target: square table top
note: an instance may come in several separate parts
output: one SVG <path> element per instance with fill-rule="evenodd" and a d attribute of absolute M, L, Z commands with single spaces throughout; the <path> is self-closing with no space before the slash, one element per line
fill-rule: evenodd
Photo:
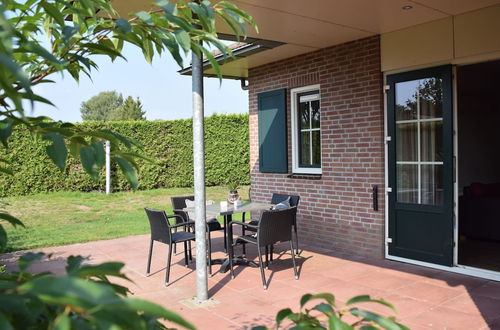
<path fill-rule="evenodd" d="M 206 205 L 206 212 L 207 216 L 218 216 L 231 215 L 231 214 L 247 212 L 269 210 L 274 205 L 269 203 L 255 202 L 245 202 L 236 208 L 233 204 L 228 204 L 227 208 L 222 208 L 219 202 L 211 205 Z M 184 208 L 185 211 L 194 213 L 195 209 L 194 207 Z"/>

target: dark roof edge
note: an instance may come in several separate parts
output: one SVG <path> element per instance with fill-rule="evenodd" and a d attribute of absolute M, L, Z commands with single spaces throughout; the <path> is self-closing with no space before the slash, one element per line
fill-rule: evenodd
<path fill-rule="evenodd" d="M 220 64 L 231 62 L 238 59 L 247 57 L 257 53 L 277 47 L 282 45 L 285 43 L 269 40 L 250 38 L 248 38 L 245 40 L 247 43 L 241 46 L 232 49 L 233 57 L 227 56 L 221 53 L 214 56 L 215 60 Z M 181 75 L 191 75 L 192 71 L 192 66 L 190 66 L 185 68 L 178 71 Z M 219 38 L 222 38 L 226 40 L 230 40 L 237 39 L 232 36 L 219 34 Z M 203 64 L 204 69 L 211 67 L 210 62 L 206 59 L 204 59 Z M 233 79 L 240 79 L 245 77 L 239 77 L 233 76 L 223 75 L 224 78 Z M 216 74 L 206 74 L 205 72 L 204 76 L 211 77 L 216 77 Z"/>

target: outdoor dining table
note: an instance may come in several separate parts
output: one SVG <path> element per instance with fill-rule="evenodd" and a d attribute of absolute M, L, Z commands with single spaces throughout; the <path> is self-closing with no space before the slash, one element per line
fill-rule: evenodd
<path fill-rule="evenodd" d="M 206 214 L 207 218 L 218 216 L 223 216 L 224 220 L 224 226 L 226 233 L 227 245 L 228 249 L 232 248 L 233 237 L 232 228 L 230 224 L 232 221 L 232 214 L 256 211 L 264 211 L 272 208 L 274 204 L 257 202 L 245 202 L 236 207 L 234 204 L 228 204 L 226 208 L 217 203 L 210 205 L 206 205 Z M 229 269 L 229 252 L 228 257 L 223 259 L 213 259 L 211 264 L 222 264 L 219 272 L 226 273 Z M 249 265 L 256 266 L 253 262 L 247 260 L 242 256 L 233 256 L 233 263 L 239 265 Z M 194 207 L 182 209 L 194 215 Z"/>

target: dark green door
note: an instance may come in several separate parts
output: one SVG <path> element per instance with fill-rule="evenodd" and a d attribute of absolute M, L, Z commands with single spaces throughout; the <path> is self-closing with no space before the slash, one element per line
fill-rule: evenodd
<path fill-rule="evenodd" d="M 453 184 L 453 135 L 451 65 L 387 76 L 388 89 L 388 145 L 389 195 L 389 255 L 449 266 L 453 265 L 453 207 L 454 203 Z"/>

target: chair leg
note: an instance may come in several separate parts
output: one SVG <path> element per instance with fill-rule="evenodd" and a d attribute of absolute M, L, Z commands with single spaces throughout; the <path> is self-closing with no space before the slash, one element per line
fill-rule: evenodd
<path fill-rule="evenodd" d="M 188 248 L 187 243 L 188 242 L 184 241 L 184 255 L 185 265 L 187 268 L 188 264 Z"/>
<path fill-rule="evenodd" d="M 165 286 L 167 286 L 169 285 L 169 281 L 170 269 L 172 255 L 173 249 L 171 245 L 169 245 L 168 250 L 168 256 L 166 272 Z"/>
<path fill-rule="evenodd" d="M 151 238 L 150 242 L 150 246 L 149 249 L 147 265 L 146 275 L 149 275 L 150 273 L 151 259 L 152 257 L 153 243 L 154 242 Z"/>
<path fill-rule="evenodd" d="M 208 249 L 208 266 L 209 274 L 211 277 L 212 273 L 212 269 L 211 254 L 211 236 L 210 231 L 207 231 L 208 237 L 208 243 L 207 241 Z"/>
<path fill-rule="evenodd" d="M 176 243 L 173 243 L 174 248 L 173 251 L 175 255 L 177 253 L 176 248 Z M 178 228 L 176 227 L 174 230 L 174 232 L 177 232 Z"/>
<path fill-rule="evenodd" d="M 274 246 L 275 245 L 270 245 L 270 250 L 269 248 L 270 252 L 270 262 L 274 261 L 273 260 Z"/>
<path fill-rule="evenodd" d="M 227 239 L 227 222 L 228 221 L 224 220 L 225 223 L 224 228 L 224 249 L 226 253 L 228 252 Z"/>
<path fill-rule="evenodd" d="M 269 250 L 268 246 L 265 246 L 265 267 L 268 268 L 269 264 L 269 258 L 268 260 Z M 259 251 L 260 253 L 260 250 Z"/>
<path fill-rule="evenodd" d="M 290 246 L 292 257 L 293 266 L 295 278 L 297 281 L 298 277 L 298 273 L 297 273 L 295 257 L 294 249 L 293 244 L 291 239 L 290 242 Z"/>
<path fill-rule="evenodd" d="M 261 275 L 264 290 L 267 290 L 267 286 L 265 276 L 264 270 L 264 266 L 262 258 L 261 248 L 259 246 L 257 247 L 258 251 L 259 259 L 259 263 Z M 267 247 L 266 248 L 267 250 Z"/>
<path fill-rule="evenodd" d="M 297 226 L 295 224 L 294 228 L 295 238 L 295 243 L 296 253 L 298 256 L 299 252 L 298 236 L 297 230 Z"/>
<path fill-rule="evenodd" d="M 228 253 L 230 268 L 231 279 L 234 279 L 233 261 L 233 252 L 234 242 L 230 247 Z"/>
<path fill-rule="evenodd" d="M 192 252 L 191 241 L 188 241 L 188 248 L 189 256 L 189 260 L 192 261 Z"/>
<path fill-rule="evenodd" d="M 246 257 L 246 246 L 245 242 L 243 242 L 242 247 L 243 258 L 244 257 Z M 245 228 L 246 227 L 242 226 L 242 236 L 245 236 Z M 245 223 L 245 213 L 243 213 L 242 218 L 242 222 Z"/>

